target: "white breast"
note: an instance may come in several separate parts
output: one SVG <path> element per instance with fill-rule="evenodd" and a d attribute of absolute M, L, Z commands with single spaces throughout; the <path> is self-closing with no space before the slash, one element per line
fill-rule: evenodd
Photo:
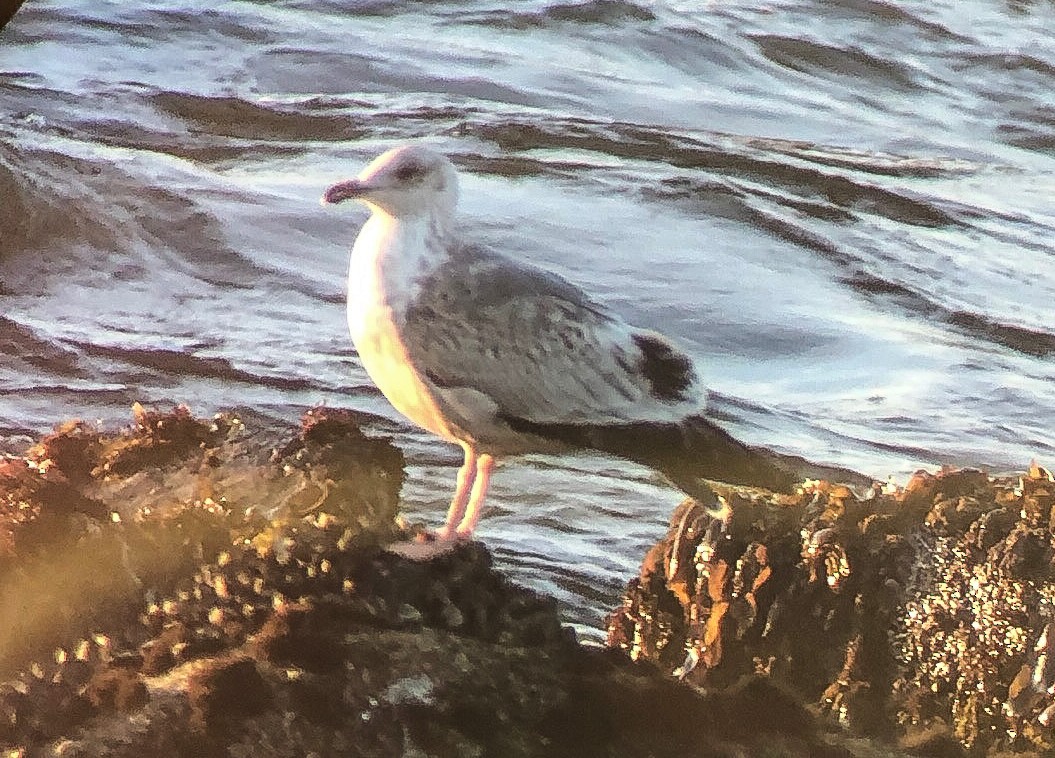
<path fill-rule="evenodd" d="M 443 417 L 427 379 L 419 375 L 409 360 L 399 329 L 400 318 L 414 292 L 415 283 L 426 264 L 424 240 L 427 225 L 399 222 L 384 214 L 375 212 L 362 229 L 353 248 L 349 270 L 348 291 L 348 320 L 350 332 L 361 362 L 371 378 L 393 406 L 411 421 L 446 439 L 454 441 L 456 436 Z"/>

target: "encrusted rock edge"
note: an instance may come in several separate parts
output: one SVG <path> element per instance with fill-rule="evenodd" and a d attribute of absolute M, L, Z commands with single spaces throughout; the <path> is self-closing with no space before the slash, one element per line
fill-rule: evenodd
<path fill-rule="evenodd" d="M 722 489 L 725 507 L 708 509 L 686 500 L 673 513 L 668 534 L 650 550 L 608 623 L 608 645 L 706 691 L 722 691 L 746 676 L 758 675 L 797 694 L 808 707 L 851 735 L 868 736 L 874 745 L 895 745 L 915 756 L 1054 755 L 1055 749 L 1055 576 L 1055 483 L 1049 471 L 1034 463 L 1020 476 L 994 477 L 972 469 L 917 473 L 904 488 L 876 486 L 866 494 L 829 482 L 810 482 L 793 498 L 742 489 Z"/>

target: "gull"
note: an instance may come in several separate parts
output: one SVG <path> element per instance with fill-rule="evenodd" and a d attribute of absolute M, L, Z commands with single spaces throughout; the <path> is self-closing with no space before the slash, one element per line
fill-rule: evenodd
<path fill-rule="evenodd" d="M 349 265 L 347 311 L 351 337 L 363 367 L 394 408 L 419 426 L 461 447 L 464 456 L 444 526 L 436 534 L 437 552 L 470 537 L 477 525 L 497 457 L 530 453 L 560 453 L 589 448 L 652 466 L 693 498 L 715 500 L 706 479 L 791 492 L 797 477 L 776 455 L 741 443 L 704 416 L 707 394 L 695 362 L 661 333 L 634 327 L 561 276 L 470 241 L 460 231 L 457 213 L 458 177 L 451 160 L 427 146 L 416 142 L 386 151 L 367 165 L 355 178 L 334 184 L 322 196 L 324 205 L 358 200 L 372 211 L 354 243 Z"/>

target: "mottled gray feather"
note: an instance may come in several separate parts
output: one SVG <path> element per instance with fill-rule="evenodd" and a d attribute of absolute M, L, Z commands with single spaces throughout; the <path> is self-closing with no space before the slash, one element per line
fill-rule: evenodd
<path fill-rule="evenodd" d="M 538 423 L 589 422 L 601 419 L 633 419 L 635 409 L 646 416 L 657 402 L 689 399 L 688 395 L 660 397 L 653 392 L 654 377 L 643 371 L 644 358 L 631 329 L 569 282 L 559 276 L 478 248 L 460 248 L 450 252 L 449 259 L 420 283 L 420 288 L 406 311 L 403 335 L 410 359 L 438 387 L 469 387 L 488 396 L 497 405 L 499 414 Z"/>

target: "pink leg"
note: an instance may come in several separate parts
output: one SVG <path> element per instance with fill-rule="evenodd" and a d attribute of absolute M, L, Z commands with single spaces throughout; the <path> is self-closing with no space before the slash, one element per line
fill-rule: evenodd
<path fill-rule="evenodd" d="M 494 464 L 494 457 L 488 454 L 480 454 L 476 460 L 476 469 L 472 488 L 464 514 L 456 529 L 456 535 L 461 538 L 470 538 L 479 520 L 482 510 L 482 505 L 485 498 Z"/>
<path fill-rule="evenodd" d="M 475 481 L 477 469 L 477 454 L 469 444 L 463 444 L 464 456 L 464 461 L 458 472 L 455 492 L 448 510 L 445 525 L 437 531 L 437 536 L 442 539 L 454 538 L 459 523 L 462 519 Z"/>
<path fill-rule="evenodd" d="M 433 541 L 419 540 L 393 543 L 386 548 L 390 552 L 415 561 L 430 560 L 450 552 L 465 540 L 471 539 L 472 533 L 479 519 L 494 463 L 493 457 L 488 454 L 478 454 L 469 444 L 463 444 L 465 460 L 458 473 L 457 486 L 447 516 L 447 523 L 437 532 Z"/>

